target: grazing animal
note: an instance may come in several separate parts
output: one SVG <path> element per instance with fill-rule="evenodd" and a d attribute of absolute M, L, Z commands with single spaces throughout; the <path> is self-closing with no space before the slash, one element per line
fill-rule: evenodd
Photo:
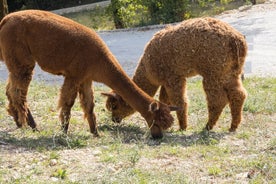
<path fill-rule="evenodd" d="M 147 122 L 150 128 L 152 136 L 156 138 L 162 137 L 162 131 L 170 127 L 173 122 L 173 118 L 170 114 L 170 107 L 155 100 L 144 92 L 129 78 L 105 44 L 97 34 L 92 30 L 73 21 L 55 14 L 44 11 L 34 10 L 26 10 L 7 15 L 2 21 L 0 25 L 0 59 L 4 61 L 9 71 L 9 75 L 6 89 L 6 93 L 9 103 L 7 110 L 9 114 L 13 117 L 18 127 L 29 125 L 35 130 L 37 126 L 32 116 L 27 104 L 27 99 L 28 87 L 32 78 L 32 74 L 36 63 L 45 71 L 57 75 L 63 75 L 65 79 L 61 91 L 58 106 L 61 110 L 59 116 L 64 132 L 67 133 L 69 124 L 71 107 L 73 106 L 76 97 L 79 95 L 81 106 L 88 121 L 91 133 L 98 135 L 96 124 L 96 118 L 94 112 L 93 92 L 91 88 L 92 81 L 100 82 L 105 84 L 118 92 L 132 108 L 140 112 Z"/>
<path fill-rule="evenodd" d="M 229 25 L 219 20 L 212 18 L 198 18 L 184 21 L 178 25 L 168 27 L 156 33 L 147 45 L 138 65 L 134 75 L 133 80 L 140 88 L 151 96 L 155 94 L 158 88 L 161 86 L 159 98 L 161 102 L 177 106 L 183 108 L 177 114 L 179 125 L 181 130 L 187 129 L 188 104 L 186 94 L 186 82 L 187 78 L 197 75 L 203 76 L 203 85 L 207 98 L 209 118 L 205 129 L 211 130 L 216 123 L 224 107 L 229 103 L 232 117 L 232 121 L 230 131 L 235 131 L 241 121 L 243 104 L 247 95 L 246 91 L 242 85 L 241 76 L 247 52 L 247 46 L 246 41 L 243 35 Z M 107 108 L 112 111 L 113 121 L 119 122 L 125 117 L 135 112 L 120 95 L 116 94 L 117 90 L 107 94 L 108 98 L 106 104 Z"/>

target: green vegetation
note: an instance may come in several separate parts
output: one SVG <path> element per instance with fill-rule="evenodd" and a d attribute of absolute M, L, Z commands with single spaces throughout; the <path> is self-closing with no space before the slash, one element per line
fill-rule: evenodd
<path fill-rule="evenodd" d="M 193 1 L 193 2 L 186 0 L 171 0 L 167 1 L 161 0 L 155 0 L 151 1 L 145 0 L 114 0 L 110 6 L 106 8 L 98 7 L 94 10 L 75 13 L 66 14 L 63 15 L 89 27 L 93 28 L 97 30 L 109 30 L 119 28 L 127 28 L 144 26 L 156 24 L 164 24 L 168 23 L 179 22 L 186 19 L 196 17 L 206 16 L 210 16 L 218 14 L 226 10 L 234 9 L 249 3 L 247 1 L 239 0 L 226 0 L 222 1 L 208 0 Z"/>
<path fill-rule="evenodd" d="M 246 4 L 250 4 L 249 0 L 197 0 L 193 1 L 189 0 L 117 0 L 111 0 L 110 6 L 106 7 L 97 7 L 92 10 L 75 13 L 66 14 L 65 16 L 74 20 L 82 24 L 97 30 L 109 30 L 121 28 L 130 28 L 150 25 L 172 23 L 195 17 L 210 16 L 218 14 L 226 10 L 234 9 Z M 75 6 L 102 1 L 104 0 L 86 0 L 78 1 L 72 0 L 68 1 L 60 0 L 56 1 L 56 0 L 45 1 L 41 0 L 17 0 L 13 1 L 8 1 L 8 7 L 10 12 L 26 9 L 37 9 L 50 11 L 51 10 Z M 264 0 L 258 0 L 262 2 Z"/>
<path fill-rule="evenodd" d="M 253 77 L 245 79 L 244 83 L 249 95 L 244 108 L 244 119 L 236 133 L 229 133 L 227 130 L 230 125 L 231 118 L 229 109 L 225 109 L 213 131 L 202 131 L 207 119 L 207 111 L 205 98 L 200 79 L 195 78 L 188 81 L 188 94 L 190 103 L 188 131 L 183 132 L 177 131 L 178 127 L 177 123 L 169 130 L 161 140 L 152 140 L 144 119 L 137 113 L 126 119 L 120 124 L 113 124 L 110 119 L 110 115 L 105 109 L 105 99 L 99 93 L 103 91 L 110 91 L 105 87 L 96 86 L 95 93 L 96 104 L 95 109 L 100 133 L 100 137 L 96 138 L 90 134 L 88 123 L 82 118 L 83 114 L 77 100 L 72 110 L 72 117 L 68 135 L 64 135 L 61 131 L 56 108 L 59 90 L 60 86 L 47 85 L 42 83 L 32 82 L 28 97 L 30 108 L 39 126 L 40 132 L 33 132 L 29 129 L 16 129 L 16 125 L 6 111 L 7 100 L 5 94 L 5 83 L 0 81 L 0 179 L 0 183 L 145 183 L 271 183 L 275 183 L 276 173 L 276 140 L 275 136 L 276 128 L 276 78 L 263 78 Z"/>
<path fill-rule="evenodd" d="M 75 13 L 65 14 L 65 16 L 74 20 L 82 24 L 97 30 L 109 30 L 121 28 L 127 28 L 159 24 L 163 24 L 177 22 L 190 18 L 196 17 L 207 16 L 218 14 L 226 10 L 233 9 L 249 3 L 249 0 L 198 0 L 194 1 L 186 0 L 150 0 L 152 1 L 144 0 L 112 0 L 109 7 L 97 7 L 92 10 Z M 8 7 L 10 12 L 25 9 L 33 9 L 50 10 L 63 8 L 101 1 L 99 0 L 66 1 L 62 0 L 55 1 L 29 0 L 24 1 L 22 0 L 18 0 L 14 1 L 8 1 Z"/>
<path fill-rule="evenodd" d="M 150 0 L 152 1 L 144 0 L 112 0 L 110 8 L 114 19 L 115 25 L 116 28 L 120 28 L 133 27 L 144 25 L 161 24 L 179 22 L 188 18 L 201 16 L 206 15 L 211 15 L 220 13 L 228 9 L 232 9 L 233 6 L 238 7 L 246 3 L 245 1 L 241 0 L 219 0 L 221 1 L 213 0 L 198 0 L 194 1 L 186 0 Z"/>

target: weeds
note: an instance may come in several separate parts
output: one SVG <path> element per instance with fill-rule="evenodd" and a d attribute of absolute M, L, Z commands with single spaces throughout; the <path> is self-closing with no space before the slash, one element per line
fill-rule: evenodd
<path fill-rule="evenodd" d="M 66 170 L 60 168 L 56 170 L 52 175 L 54 177 L 62 179 L 65 179 L 67 175 Z"/>

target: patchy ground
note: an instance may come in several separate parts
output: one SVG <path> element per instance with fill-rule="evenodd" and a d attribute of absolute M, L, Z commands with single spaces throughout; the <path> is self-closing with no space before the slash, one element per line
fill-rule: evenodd
<path fill-rule="evenodd" d="M 207 117 L 205 98 L 200 81 L 196 79 L 189 80 L 188 87 L 188 94 L 190 102 L 189 111 L 189 129 L 185 132 L 177 132 L 177 123 L 167 132 L 162 140 L 150 140 L 149 132 L 144 120 L 137 114 L 125 120 L 119 125 L 110 123 L 110 118 L 104 107 L 104 99 L 100 96 L 100 92 L 109 90 L 100 86 L 96 89 L 96 111 L 101 137 L 97 139 L 89 134 L 87 122 L 83 121 L 81 109 L 78 103 L 74 106 L 68 135 L 64 135 L 59 131 L 58 116 L 56 109 L 59 86 L 52 85 L 53 81 L 58 83 L 63 79 L 43 73 L 37 67 L 35 78 L 40 81 L 49 81 L 51 85 L 33 82 L 29 94 L 29 104 L 34 116 L 40 127 L 41 132 L 34 132 L 27 130 L 16 129 L 13 121 L 4 108 L 7 103 L 4 81 L 0 85 L 0 183 L 261 183 L 276 183 L 276 113 L 275 46 L 276 42 L 275 29 L 276 5 L 274 0 L 269 3 L 224 13 L 218 17 L 228 22 L 243 32 L 247 37 L 249 44 L 248 64 L 246 69 L 247 73 L 259 76 L 273 75 L 273 77 L 260 78 L 250 77 L 245 80 L 245 86 L 248 91 L 249 95 L 244 108 L 244 120 L 236 133 L 228 133 L 231 119 L 229 109 L 225 110 L 213 131 L 209 132 L 202 131 Z M 101 32 L 100 34 L 120 61 L 128 73 L 132 74 L 138 59 L 142 53 L 144 45 L 159 28 L 141 31 L 137 30 L 107 32 Z M 6 79 L 6 70 L 0 62 L 0 79 Z"/>
<path fill-rule="evenodd" d="M 100 96 L 100 92 L 109 90 L 104 87 L 97 87 L 95 91 L 96 95 L 96 112 L 100 135 L 97 139 L 90 134 L 87 122 L 82 119 L 82 113 L 78 102 L 74 105 L 68 135 L 63 135 L 60 130 L 56 108 L 57 97 L 59 86 L 48 85 L 37 83 L 32 84 L 29 93 L 29 104 L 35 119 L 39 125 L 40 132 L 33 132 L 29 129 L 25 130 L 15 128 L 15 124 L 5 109 L 6 99 L 5 94 L 0 94 L 0 183 L 53 183 L 57 182 L 64 183 L 276 183 L 276 141 L 275 137 L 276 127 L 276 78 L 255 78 L 251 77 L 246 79 L 245 86 L 248 91 L 249 95 L 244 108 L 244 119 L 236 133 L 228 133 L 231 120 L 229 109 L 225 109 L 213 131 L 209 132 L 203 131 L 207 118 L 207 109 L 201 81 L 197 79 L 189 80 L 188 85 L 188 95 L 190 100 L 189 113 L 189 123 L 188 130 L 184 132 L 179 132 L 177 123 L 167 132 L 162 140 L 152 140 L 144 120 L 138 113 L 126 119 L 120 124 L 112 124 L 109 113 L 105 111 L 104 98 Z M 4 91 L 5 85 L 1 82 L 0 90 Z"/>

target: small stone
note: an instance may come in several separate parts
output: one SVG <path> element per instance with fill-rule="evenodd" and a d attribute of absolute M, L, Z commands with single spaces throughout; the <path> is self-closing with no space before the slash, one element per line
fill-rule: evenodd
<path fill-rule="evenodd" d="M 58 163 L 56 159 L 51 159 L 50 162 L 50 166 L 54 166 L 58 164 L 56 163 Z"/>
<path fill-rule="evenodd" d="M 99 156 L 103 153 L 99 150 L 95 150 L 91 153 L 95 156 Z"/>
<path fill-rule="evenodd" d="M 51 179 L 53 182 L 57 182 L 59 179 L 55 177 L 51 177 Z"/>

